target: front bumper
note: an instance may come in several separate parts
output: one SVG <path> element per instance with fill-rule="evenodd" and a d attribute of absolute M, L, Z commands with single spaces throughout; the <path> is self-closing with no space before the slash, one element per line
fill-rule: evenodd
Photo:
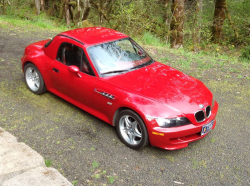
<path fill-rule="evenodd" d="M 151 120 L 147 119 L 147 128 L 149 137 L 150 145 L 169 150 L 174 150 L 187 147 L 189 143 L 200 139 L 205 137 L 208 133 L 204 135 L 201 136 L 201 132 L 202 126 L 207 124 L 213 120 L 214 120 L 214 123 L 212 129 L 214 129 L 216 124 L 216 120 L 215 119 L 217 114 L 218 108 L 218 103 L 215 101 L 214 105 L 212 109 L 212 113 L 210 117 L 206 120 L 202 122 L 197 125 L 191 124 L 183 126 L 170 128 L 163 128 L 159 127 L 154 118 Z"/>

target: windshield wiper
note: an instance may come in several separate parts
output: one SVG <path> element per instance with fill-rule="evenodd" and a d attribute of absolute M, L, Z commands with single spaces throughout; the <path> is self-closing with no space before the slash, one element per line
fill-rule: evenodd
<path fill-rule="evenodd" d="M 110 71 L 102 73 L 100 74 L 105 74 L 118 73 L 129 71 L 130 70 L 113 70 L 115 71 Z"/>
<path fill-rule="evenodd" d="M 130 70 L 131 70 L 144 67 L 145 66 L 147 66 L 153 63 L 154 61 L 155 60 L 151 60 L 147 62 L 139 65 L 131 68 Z"/>
<path fill-rule="evenodd" d="M 100 73 L 104 75 L 105 74 L 117 73 L 126 72 L 134 69 L 141 68 L 148 65 L 152 64 L 154 61 L 155 60 L 151 60 L 147 62 L 139 65 L 135 67 L 129 68 L 131 69 L 122 70 L 118 70 L 110 71 L 102 73 Z"/>

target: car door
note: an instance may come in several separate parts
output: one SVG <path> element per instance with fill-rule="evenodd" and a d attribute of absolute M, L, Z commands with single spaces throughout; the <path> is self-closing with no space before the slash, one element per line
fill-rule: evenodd
<path fill-rule="evenodd" d="M 50 73 L 54 89 L 54 93 L 72 103 L 78 106 L 83 108 L 85 106 L 92 107 L 93 101 L 92 96 L 93 98 L 93 93 L 96 79 L 82 48 L 71 43 L 63 42 L 59 47 L 56 59 L 52 63 L 50 69 Z M 73 65 L 79 67 L 79 75 L 69 71 L 69 66 Z"/>

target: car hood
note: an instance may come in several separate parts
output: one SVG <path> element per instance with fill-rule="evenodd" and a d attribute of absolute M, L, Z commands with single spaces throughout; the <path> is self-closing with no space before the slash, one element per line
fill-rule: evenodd
<path fill-rule="evenodd" d="M 211 103 L 212 98 L 212 94 L 205 86 L 202 82 L 166 65 L 156 62 L 150 65 L 130 72 L 109 77 L 105 77 L 103 80 L 109 83 L 131 92 L 138 94 L 155 102 L 157 102 L 157 105 L 162 104 L 166 105 L 174 110 L 183 114 L 188 114 L 193 113 L 200 110 L 199 104 L 203 104 L 205 107 Z"/>

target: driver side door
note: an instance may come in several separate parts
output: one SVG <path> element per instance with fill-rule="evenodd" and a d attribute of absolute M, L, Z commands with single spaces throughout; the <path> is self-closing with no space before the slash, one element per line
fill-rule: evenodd
<path fill-rule="evenodd" d="M 93 98 L 93 94 L 96 78 L 89 64 L 82 48 L 71 43 L 67 42 L 62 42 L 59 47 L 56 58 L 52 63 L 50 69 L 50 73 L 54 89 L 54 93 L 66 100 L 83 109 L 85 106 L 92 107 L 93 101 L 92 96 Z M 73 65 L 79 68 L 79 77 L 74 73 L 70 72 L 68 68 Z M 86 68 L 90 69 L 86 72 Z M 87 63 L 87 67 L 86 66 Z"/>

